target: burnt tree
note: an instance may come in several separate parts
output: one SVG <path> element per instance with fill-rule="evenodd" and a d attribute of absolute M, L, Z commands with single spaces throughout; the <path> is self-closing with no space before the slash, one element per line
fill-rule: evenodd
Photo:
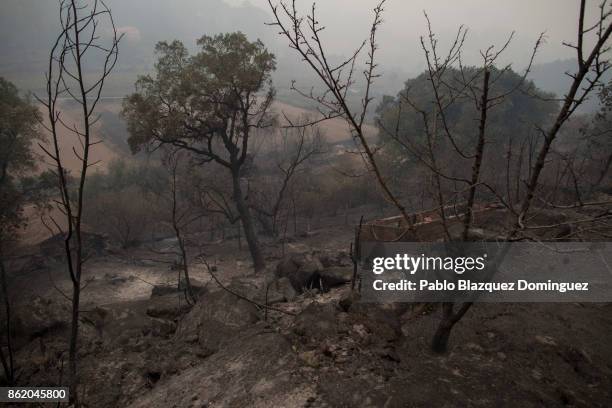
<path fill-rule="evenodd" d="M 96 163 L 91 161 L 90 153 L 97 142 L 93 139 L 92 128 L 98 118 L 96 111 L 105 84 L 117 61 L 120 36 L 118 36 L 110 9 L 101 1 L 95 0 L 89 4 L 73 0 L 60 2 L 60 31 L 50 51 L 46 76 L 46 96 L 36 98 L 47 110 L 47 120 L 42 124 L 51 137 L 51 146 L 39 144 L 50 160 L 57 183 L 58 196 L 54 201 L 60 217 L 47 216 L 45 224 L 51 232 L 62 236 L 67 271 L 72 283 L 72 294 L 64 294 L 71 302 L 72 311 L 69 344 L 69 374 L 72 400 L 78 407 L 78 339 L 83 268 L 87 258 L 82 231 L 85 190 L 88 171 Z M 81 110 L 76 123 L 68 122 L 62 114 L 61 98 L 73 100 Z M 75 175 L 70 175 L 65 163 L 68 155 L 75 155 L 79 164 Z M 90 76 L 85 71 L 85 66 L 92 61 L 100 61 L 100 67 Z M 61 139 L 71 137 L 72 150 L 66 151 Z M 110 34 L 102 35 L 100 25 L 105 21 Z M 62 127 L 66 133 L 61 132 Z"/>

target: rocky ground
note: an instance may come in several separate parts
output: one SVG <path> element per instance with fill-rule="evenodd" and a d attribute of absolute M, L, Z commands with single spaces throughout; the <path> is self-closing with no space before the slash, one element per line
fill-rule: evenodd
<path fill-rule="evenodd" d="M 90 407 L 351 407 L 470 406 L 612 406 L 612 304 L 477 304 L 453 331 L 449 353 L 437 356 L 428 349 L 440 313 L 434 306 L 380 305 L 361 303 L 350 291 L 351 263 L 346 250 L 352 234 L 351 227 L 335 227 L 307 234 L 284 245 L 267 245 L 269 270 L 259 275 L 252 274 L 246 251 L 237 251 L 235 240 L 205 249 L 223 288 L 216 284 L 202 265 L 193 264 L 192 274 L 200 300 L 193 306 L 187 304 L 182 293 L 173 289 L 177 274 L 166 264 L 150 260 L 150 253 L 143 248 L 124 251 L 103 249 L 88 262 L 88 286 L 84 292 L 81 328 L 80 369 L 82 380 L 82 400 Z M 61 265 L 48 253 L 38 268 L 11 281 L 24 293 L 15 302 L 18 343 L 19 385 L 56 385 L 65 378 L 68 306 L 60 291 L 69 289 Z M 274 310 L 260 307 L 267 302 Z"/>

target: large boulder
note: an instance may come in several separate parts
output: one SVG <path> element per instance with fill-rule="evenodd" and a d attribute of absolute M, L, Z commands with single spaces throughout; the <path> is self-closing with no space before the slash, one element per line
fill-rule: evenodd
<path fill-rule="evenodd" d="M 177 338 L 186 341 L 199 343 L 201 347 L 212 352 L 217 351 L 220 347 L 246 328 L 259 320 L 258 310 L 254 304 L 240 298 L 225 290 L 220 290 L 215 292 L 207 293 L 180 322 L 177 331 Z M 227 288 L 238 294 L 244 294 L 242 286 L 236 285 L 231 285 Z"/>
<path fill-rule="evenodd" d="M 281 295 L 284 299 L 285 302 L 290 302 L 296 299 L 297 293 L 293 287 L 289 279 L 287 278 L 281 278 L 276 280 L 275 280 L 271 286 L 273 290 Z"/>
<path fill-rule="evenodd" d="M 296 291 L 300 293 L 309 288 L 320 288 L 319 278 L 319 274 L 324 268 L 319 259 L 315 256 L 308 254 L 295 254 L 286 257 L 278 263 L 275 274 L 279 278 L 288 278 L 291 284 Z"/>
<path fill-rule="evenodd" d="M 255 300 L 262 304 L 272 305 L 277 303 L 290 302 L 296 299 L 297 293 L 293 287 L 289 279 L 285 277 L 273 279 L 269 284 L 265 285 L 259 290 Z"/>
<path fill-rule="evenodd" d="M 282 259 L 277 265 L 275 275 L 279 278 L 287 278 L 293 287 L 298 293 L 302 293 L 306 289 L 315 288 L 325 290 L 350 282 L 352 278 L 352 267 L 344 261 L 342 255 L 338 255 L 338 258 L 330 258 L 330 255 L 325 255 L 321 260 L 319 257 L 309 254 L 293 254 Z"/>
<path fill-rule="evenodd" d="M 352 261 L 350 255 L 345 251 L 327 251 L 320 254 L 319 258 L 322 264 L 325 268 L 332 267 L 344 267 L 352 265 Z"/>

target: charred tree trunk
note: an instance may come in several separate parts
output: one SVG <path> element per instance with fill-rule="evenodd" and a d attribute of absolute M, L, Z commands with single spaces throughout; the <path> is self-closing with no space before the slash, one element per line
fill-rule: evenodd
<path fill-rule="evenodd" d="M 265 269 L 265 262 L 257 237 L 254 227 L 251 213 L 249 208 L 245 201 L 240 183 L 240 175 L 238 170 L 232 170 L 232 177 L 234 201 L 241 220 L 242 225 L 252 259 L 255 271 L 260 271 Z"/>
<path fill-rule="evenodd" d="M 448 344 L 453 327 L 462 318 L 472 305 L 471 301 L 464 303 L 460 309 L 454 314 L 454 303 L 450 302 L 442 304 L 442 318 L 432 339 L 432 350 L 437 353 L 445 353 L 448 348 Z"/>
<path fill-rule="evenodd" d="M 483 90 L 481 98 L 479 132 L 477 147 L 472 170 L 471 183 L 469 191 L 467 206 L 467 211 L 464 223 L 462 238 L 463 241 L 467 241 L 473 218 L 476 192 L 478 182 L 480 178 L 480 174 L 484 153 L 487 115 L 488 103 L 489 103 L 488 96 L 489 87 L 490 71 L 485 67 L 483 83 Z"/>
<path fill-rule="evenodd" d="M 78 388 L 78 335 L 79 327 L 81 280 L 86 255 L 84 251 L 82 231 L 83 210 L 85 197 L 84 193 L 88 168 L 92 166 L 89 156 L 90 150 L 96 143 L 91 140 L 91 127 L 96 120 L 94 111 L 100 99 L 105 82 L 117 62 L 118 44 L 120 40 L 109 9 L 100 0 L 94 0 L 92 4 L 81 4 L 74 0 L 60 0 L 61 31 L 50 52 L 46 77 L 46 100 L 37 98 L 47 109 L 49 124 L 45 127 L 52 136 L 52 148 L 48 149 L 40 143 L 39 146 L 53 162 L 60 195 L 60 199 L 54 201 L 65 219 L 65 227 L 49 216 L 57 234 L 63 235 L 66 268 L 72 284 L 72 318 L 69 342 L 69 361 L 70 393 L 71 401 L 75 407 L 79 407 Z M 60 141 L 62 137 L 57 128 L 62 126 L 80 141 L 81 151 L 73 147 L 72 151 L 79 162 L 79 170 L 76 174 L 74 188 L 70 185 L 64 163 L 66 153 L 60 150 Z M 60 119 L 61 111 L 58 100 L 65 95 L 78 104 L 82 110 L 76 123 L 69 124 Z M 97 51 L 103 62 L 98 75 L 89 82 L 84 71 L 89 55 Z M 98 30 L 102 18 L 107 19 L 110 26 L 111 44 L 102 44 Z"/>
<path fill-rule="evenodd" d="M 177 182 L 176 178 L 177 166 L 177 161 L 172 168 L 172 225 L 179 247 L 181 259 L 181 263 L 180 267 L 184 273 L 185 281 L 185 294 L 188 303 L 196 303 L 196 298 L 193 292 L 190 280 L 186 245 L 182 234 L 180 224 L 177 215 Z M 179 273 L 178 286 L 180 290 L 181 286 L 180 275 Z"/>
<path fill-rule="evenodd" d="M 609 172 L 611 167 L 612 167 L 612 154 L 609 154 L 601 171 L 595 183 L 594 182 L 594 187 L 599 187 L 602 182 L 605 178 Z"/>
<path fill-rule="evenodd" d="M 188 303 L 195 303 L 197 300 L 193 292 L 192 286 L 190 280 L 189 270 L 187 256 L 187 252 L 183 238 L 179 228 L 175 225 L 174 229 L 178 241 L 181 257 L 182 263 L 181 268 L 183 272 L 185 280 L 185 293 Z M 180 277 L 179 279 L 179 289 L 180 287 Z"/>
<path fill-rule="evenodd" d="M 600 57 L 605 51 L 605 45 L 612 34 L 612 23 L 605 28 L 601 24 L 598 34 L 598 38 L 587 58 L 584 60 L 582 47 L 578 47 L 578 71 L 572 76 L 573 80 L 569 90 L 565 97 L 561 108 L 552 127 L 544 134 L 544 139 L 538 153 L 537 158 L 530 175 L 525 196 L 522 202 L 515 226 L 510 236 L 514 236 L 518 232 L 524 228 L 523 222 L 530 208 L 538 186 L 541 173 L 546 165 L 548 156 L 553 143 L 556 139 L 560 130 L 576 109 L 588 96 L 603 74 Z M 589 72 L 593 73 L 594 78 L 586 79 L 587 87 L 582 87 Z M 584 32 L 579 30 L 578 37 L 581 45 Z M 581 13 L 579 23 L 581 28 L 585 14 Z M 581 1 L 581 10 L 583 10 L 585 2 Z M 606 19 L 601 17 L 600 24 Z"/>
<path fill-rule="evenodd" d="M 77 363 L 79 318 L 80 292 L 80 281 L 76 284 L 73 284 L 72 299 L 72 314 L 69 349 L 69 362 L 70 384 L 72 392 L 72 397 L 76 407 L 79 403 L 77 389 L 78 385 L 77 368 Z"/>
<path fill-rule="evenodd" d="M 271 220 L 269 216 L 266 214 L 259 212 L 259 214 L 255 208 L 254 209 L 257 215 L 257 219 L 263 231 L 261 232 L 265 235 L 271 237 L 278 237 L 278 230 L 276 216 Z"/>
<path fill-rule="evenodd" d="M 4 261 L 2 258 L 2 254 L 0 251 L 0 281 L 4 306 L 5 320 L 4 330 L 6 331 L 6 346 L 0 344 L 0 358 L 5 374 L 8 385 L 12 385 L 14 382 L 14 358 L 12 346 L 11 329 L 11 314 L 10 301 L 8 297 L 8 286 Z M 6 347 L 6 355 L 4 354 L 4 347 Z"/>

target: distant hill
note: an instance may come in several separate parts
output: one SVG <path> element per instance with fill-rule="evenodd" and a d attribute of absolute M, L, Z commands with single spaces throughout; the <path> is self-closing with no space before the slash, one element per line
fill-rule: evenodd
<path fill-rule="evenodd" d="M 179 39 L 192 50 L 196 48 L 195 40 L 203 35 L 239 30 L 244 32 L 250 39 L 260 38 L 277 56 L 278 67 L 274 77 L 278 100 L 307 109 L 314 109 L 314 104 L 300 97 L 290 89 L 291 81 L 295 79 L 299 88 L 308 91 L 312 88 L 320 90 L 321 83 L 293 51 L 288 49 L 285 41 L 266 25 L 272 18 L 267 10 L 245 2 L 238 6 L 232 6 L 221 0 L 107 0 L 107 4 L 111 7 L 118 29 L 126 35 L 120 46 L 119 61 L 105 87 L 104 96 L 119 97 L 131 93 L 137 76 L 149 72 L 152 68 L 155 59 L 153 48 L 157 41 Z M 0 75 L 12 81 L 22 90 L 38 92 L 42 90 L 49 49 L 58 31 L 58 2 L 54 0 L 2 0 L 0 7 L 0 35 L 3 40 L 0 44 Z M 575 62 L 570 59 L 540 64 L 533 67 L 530 77 L 538 87 L 561 96 L 567 91 L 570 79 L 563 73 L 575 70 Z M 384 75 L 377 79 L 372 94 L 377 99 L 383 94 L 395 95 L 402 87 L 405 80 L 419 74 L 381 66 L 380 73 Z M 361 84 L 355 84 L 350 103 L 357 106 L 361 103 L 362 93 Z M 593 112 L 597 107 L 597 100 L 594 96 L 583 108 L 582 112 Z M 329 55 L 331 61 L 342 61 L 347 57 L 340 55 Z M 97 62 L 93 61 L 89 70 L 96 70 Z"/>

